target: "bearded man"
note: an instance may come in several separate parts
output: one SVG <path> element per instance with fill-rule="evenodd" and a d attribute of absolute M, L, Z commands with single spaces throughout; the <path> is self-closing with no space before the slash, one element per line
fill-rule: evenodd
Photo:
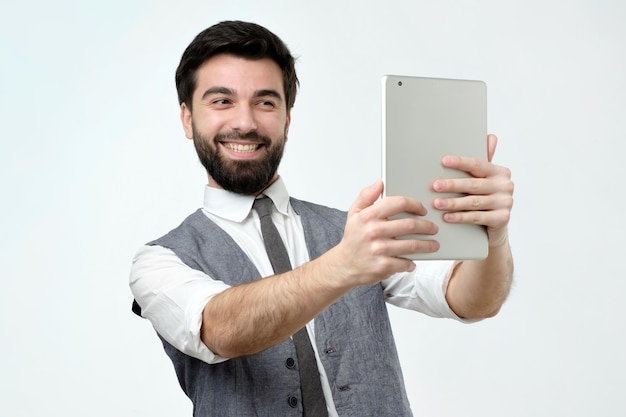
<path fill-rule="evenodd" d="M 140 248 L 134 259 L 129 283 L 135 299 L 134 311 L 151 322 L 173 364 L 181 386 L 192 402 L 194 416 L 354 416 L 398 417 L 411 415 L 385 302 L 433 316 L 472 321 L 496 315 L 505 300 L 510 287 L 513 265 L 507 235 L 513 189 L 509 169 L 490 163 L 497 142 L 494 135 L 487 136 L 488 162 L 456 155 L 443 159 L 444 166 L 469 173 L 473 177 L 435 181 L 432 188 L 439 192 L 469 194 L 474 198 L 436 198 L 432 204 L 451 223 L 479 223 L 487 227 L 490 253 L 481 261 L 411 261 L 402 256 L 416 252 L 434 252 L 439 248 L 436 240 L 397 239 L 408 234 L 437 235 L 437 225 L 420 217 L 427 213 L 423 202 L 403 197 L 380 198 L 384 187 L 380 180 L 362 190 L 347 213 L 291 197 L 277 171 L 287 139 L 298 83 L 293 56 L 282 41 L 270 31 L 254 23 L 229 21 L 213 25 L 199 34 L 185 50 L 175 75 L 184 133 L 193 143 L 208 175 L 203 206 L 172 231 Z M 390 219 L 402 212 L 417 214 L 417 219 Z"/>

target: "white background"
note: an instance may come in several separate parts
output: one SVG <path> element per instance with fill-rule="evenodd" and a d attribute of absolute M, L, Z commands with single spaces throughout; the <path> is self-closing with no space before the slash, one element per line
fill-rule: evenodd
<path fill-rule="evenodd" d="M 380 177 L 380 76 L 390 74 L 480 79 L 488 84 L 489 130 L 501 137 L 495 163 L 511 167 L 517 192 L 510 232 L 516 262 L 515 287 L 498 317 L 471 326 L 390 309 L 410 399 L 416 416 L 626 416 L 626 342 L 624 336 L 624 211 L 621 197 L 626 170 L 622 151 L 626 133 L 626 3 L 619 1 L 320 1 L 298 4 L 294 1 L 15 1 L 0 5 L 0 154 L 1 230 L 0 257 L 0 416 L 190 416 L 190 404 L 178 386 L 173 369 L 149 324 L 131 314 L 127 278 L 132 256 L 140 245 L 167 232 L 201 204 L 205 175 L 180 127 L 173 73 L 184 48 L 200 30 L 223 19 L 243 19 L 262 23 L 284 39 L 297 57 L 302 88 L 296 102 L 287 153 L 280 171 L 294 196 L 346 209 L 361 189 Z"/>

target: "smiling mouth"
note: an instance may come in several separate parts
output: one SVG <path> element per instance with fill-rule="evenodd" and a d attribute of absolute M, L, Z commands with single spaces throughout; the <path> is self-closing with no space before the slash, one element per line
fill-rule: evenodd
<path fill-rule="evenodd" d="M 235 152 L 244 153 L 252 153 L 258 150 L 263 145 L 261 144 L 250 143 L 246 144 L 228 142 L 224 143 L 223 141 L 222 145 L 226 148 Z"/>

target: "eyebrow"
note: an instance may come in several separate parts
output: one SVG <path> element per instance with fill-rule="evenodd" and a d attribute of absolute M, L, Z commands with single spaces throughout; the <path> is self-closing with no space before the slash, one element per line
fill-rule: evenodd
<path fill-rule="evenodd" d="M 282 97 L 278 91 L 270 89 L 261 89 L 263 90 L 258 90 L 254 93 L 253 97 L 272 97 L 282 101 Z"/>
<path fill-rule="evenodd" d="M 235 90 L 227 87 L 220 86 L 216 86 L 208 89 L 202 94 L 201 100 L 204 100 L 208 97 L 215 94 L 221 94 L 231 96 L 236 96 Z M 283 99 L 281 95 L 278 91 L 271 89 L 262 89 L 254 92 L 253 96 L 254 98 L 265 97 L 272 97 L 282 101 Z"/>

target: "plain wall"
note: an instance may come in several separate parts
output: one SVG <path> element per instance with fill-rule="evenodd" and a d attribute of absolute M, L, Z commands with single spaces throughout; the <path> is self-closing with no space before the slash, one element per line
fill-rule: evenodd
<path fill-rule="evenodd" d="M 180 125 L 173 73 L 184 48 L 200 30 L 223 19 L 251 20 L 266 26 L 283 38 L 299 58 L 297 67 L 302 85 L 294 110 L 289 142 L 280 171 L 293 195 L 346 210 L 361 189 L 380 177 L 380 79 L 385 73 L 485 80 L 488 87 L 489 130 L 501 138 L 494 161 L 511 168 L 516 187 L 510 235 L 516 263 L 515 286 L 499 316 L 470 326 L 390 308 L 409 395 L 416 416 L 625 416 L 626 346 L 622 303 L 626 289 L 623 268 L 624 235 L 622 193 L 626 169 L 622 152 L 626 131 L 626 3 L 619 1 L 333 1 L 306 2 L 114 1 L 3 2 L 0 11 L 0 188 L 2 195 L 0 259 L 3 275 L 0 281 L 0 415 L 14 417 L 87 415 L 94 416 L 191 416 L 191 406 L 177 384 L 173 369 L 150 325 L 130 312 L 131 295 L 127 283 L 132 256 L 140 245 L 167 232 L 201 204 L 205 175 Z"/>

